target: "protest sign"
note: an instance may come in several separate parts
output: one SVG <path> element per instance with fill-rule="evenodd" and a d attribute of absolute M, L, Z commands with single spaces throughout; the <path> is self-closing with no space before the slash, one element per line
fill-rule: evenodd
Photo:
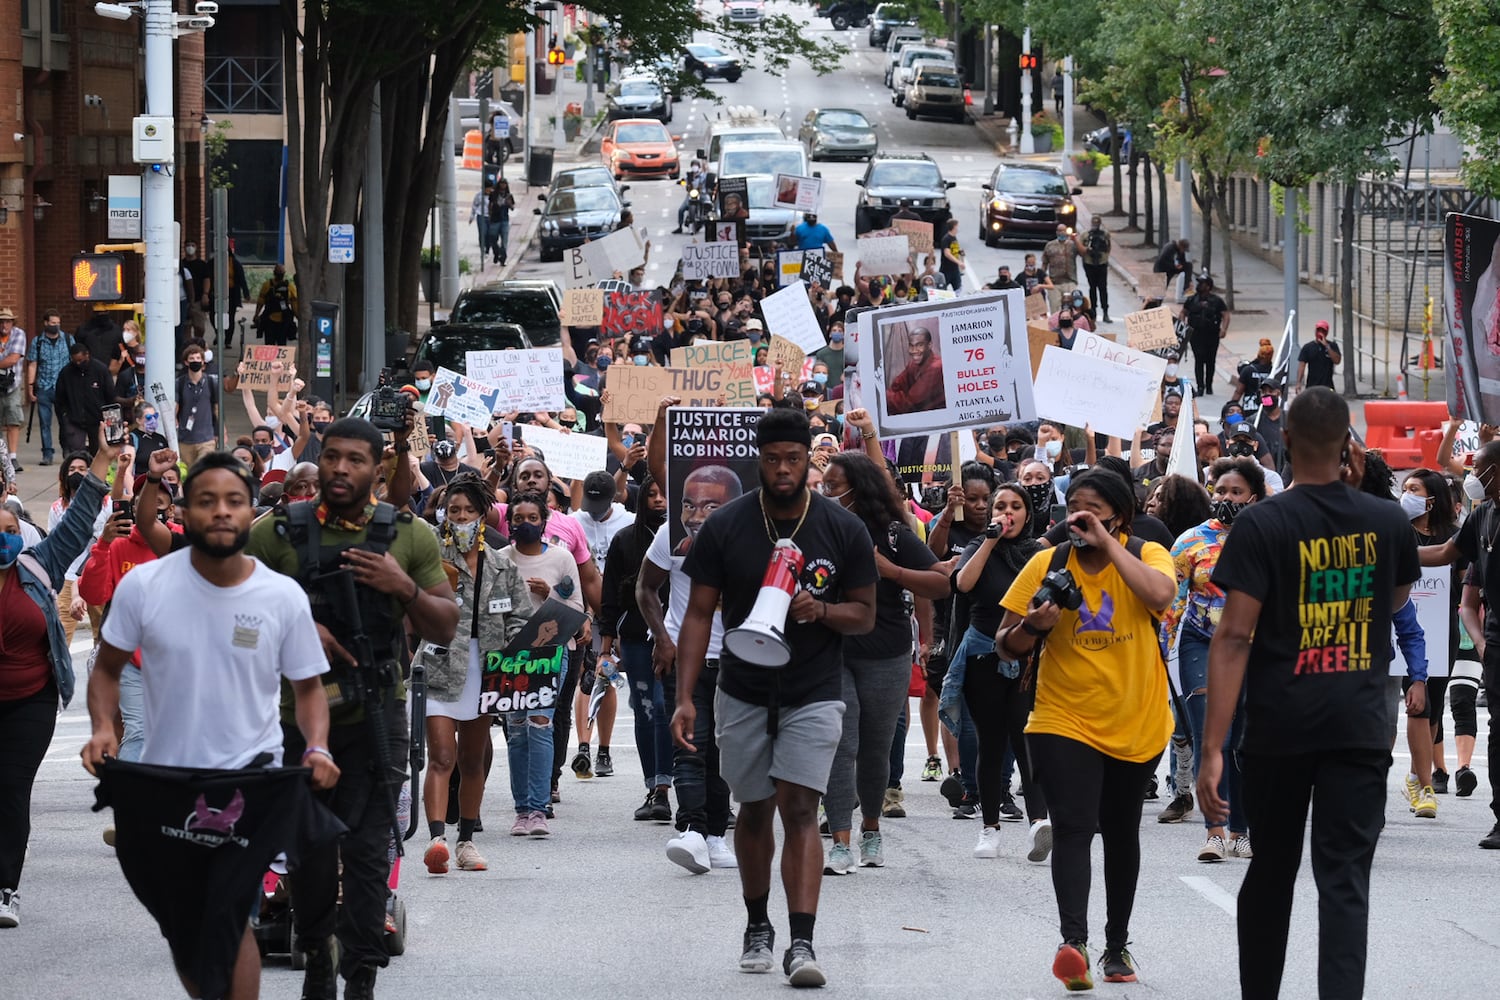
<path fill-rule="evenodd" d="M 568 248 L 566 260 L 569 269 L 567 285 L 571 288 L 576 288 L 588 286 L 595 280 L 580 246 Z"/>
<path fill-rule="evenodd" d="M 1024 326 L 1020 290 L 985 292 L 950 302 L 932 302 L 882 308 L 874 314 L 868 345 L 861 342 L 861 367 L 869 357 L 868 385 L 873 388 L 873 413 L 878 431 L 884 435 L 902 435 L 968 427 L 978 423 L 1022 421 L 1036 418 L 1020 340 Z"/>
<path fill-rule="evenodd" d="M 843 280 L 844 268 L 844 255 L 842 251 L 826 250 L 822 251 L 829 262 L 832 271 L 831 282 L 840 282 Z M 828 287 L 827 283 L 824 287 Z"/>
<path fill-rule="evenodd" d="M 663 368 L 655 366 L 620 366 L 611 366 L 607 386 L 608 396 L 604 405 L 603 419 L 608 422 L 635 422 L 649 424 L 655 421 L 660 400 L 665 396 L 677 396 L 685 406 L 718 407 L 726 405 L 728 394 L 727 371 L 714 368 Z"/>
<path fill-rule="evenodd" d="M 806 353 L 812 353 L 826 346 L 826 339 L 811 307 L 806 287 L 799 283 L 782 289 L 762 299 L 761 306 L 768 333 L 780 335 L 798 346 Z"/>
<path fill-rule="evenodd" d="M 419 460 L 426 457 L 431 447 L 431 440 L 428 422 L 425 418 L 414 420 L 412 430 L 408 438 L 408 444 L 412 452 Z"/>
<path fill-rule="evenodd" d="M 580 249 L 590 271 L 595 278 L 612 276 L 617 272 L 622 275 L 628 275 L 629 271 L 643 264 L 645 255 L 639 232 L 631 227 L 616 230 L 603 237 L 584 243 Z"/>
<path fill-rule="evenodd" d="M 801 268 L 799 276 L 802 282 L 809 285 L 817 284 L 826 289 L 831 287 L 834 273 L 833 262 L 826 251 L 819 249 L 802 251 Z"/>
<path fill-rule="evenodd" d="M 607 443 L 604 438 L 596 435 L 567 432 L 534 424 L 518 425 L 524 442 L 541 450 L 545 457 L 548 467 L 555 475 L 570 479 L 582 479 L 593 471 L 606 469 Z"/>
<path fill-rule="evenodd" d="M 949 301 L 958 298 L 957 293 L 951 289 L 931 287 L 926 290 L 926 297 L 928 301 Z"/>
<path fill-rule="evenodd" d="M 785 287 L 797 283 L 802 280 L 802 275 L 805 259 L 805 251 L 797 250 L 783 250 L 776 253 L 777 281 L 778 287 Z"/>
<path fill-rule="evenodd" d="M 277 346 L 246 345 L 242 361 L 243 369 L 239 374 L 239 387 L 265 391 L 275 389 L 283 393 L 290 388 L 293 378 L 292 367 L 295 361 L 295 347 Z M 279 374 L 273 370 L 273 364 L 281 364 Z"/>
<path fill-rule="evenodd" d="M 1455 625 L 1453 612 L 1451 566 L 1422 567 L 1422 574 L 1411 586 L 1410 597 L 1416 608 L 1418 622 L 1424 634 L 1428 656 L 1426 664 L 1429 677 L 1445 677 L 1449 675 L 1450 662 L 1447 653 L 1450 641 L 1450 630 Z M 1389 643 L 1394 652 L 1389 665 L 1389 676 L 1402 677 L 1407 675 L 1408 663 L 1392 628 Z M 1355 669 L 1355 663 L 1351 661 L 1348 669 Z"/>
<path fill-rule="evenodd" d="M 774 179 L 773 207 L 791 209 L 801 212 L 817 214 L 820 206 L 822 191 L 822 178 L 782 174 L 778 173 Z"/>
<path fill-rule="evenodd" d="M 1147 401 L 1159 382 L 1151 373 L 1055 346 L 1046 346 L 1035 382 L 1034 395 L 1037 416 L 1079 427 L 1090 425 L 1096 431 L 1128 440 L 1149 421 L 1150 409 Z"/>
<path fill-rule="evenodd" d="M 718 277 L 733 278 L 739 276 L 738 245 L 733 243 L 712 242 L 708 243 L 689 243 L 683 247 L 681 257 L 683 280 L 701 280 Z"/>
<path fill-rule="evenodd" d="M 770 341 L 767 356 L 769 367 L 787 374 L 800 374 L 807 354 L 797 345 L 779 335 L 773 335 Z"/>
<path fill-rule="evenodd" d="M 767 365 L 753 366 L 752 375 L 757 396 L 765 394 L 774 394 L 775 376 L 775 369 Z"/>
<path fill-rule="evenodd" d="M 1164 307 L 1160 307 L 1126 314 L 1124 318 L 1128 346 L 1141 351 L 1151 351 L 1177 347 L 1178 339 L 1172 314 Z"/>
<path fill-rule="evenodd" d="M 1076 337 L 1073 350 L 1087 356 L 1099 358 L 1152 374 L 1155 380 L 1145 405 L 1149 408 L 1148 425 L 1161 420 L 1161 383 L 1165 375 L 1167 363 L 1165 358 L 1113 342 L 1097 332 L 1079 331 Z"/>
<path fill-rule="evenodd" d="M 918 219 L 893 219 L 890 226 L 898 232 L 906 235 L 910 252 L 924 254 L 933 252 L 934 246 L 934 226 L 932 222 Z"/>
<path fill-rule="evenodd" d="M 703 520 L 718 508 L 760 485 L 755 430 L 763 411 L 757 408 L 711 408 L 671 407 L 667 412 L 667 490 L 669 539 L 673 555 L 684 555 Z"/>
<path fill-rule="evenodd" d="M 663 326 L 663 311 L 662 304 L 655 291 L 618 290 L 606 292 L 604 307 L 600 328 L 603 333 L 611 337 L 627 337 L 639 334 L 655 337 L 661 333 Z"/>
<path fill-rule="evenodd" d="M 671 368 L 716 368 L 725 372 L 724 386 L 726 405 L 733 407 L 754 406 L 757 388 L 751 370 L 752 352 L 748 341 L 703 341 L 671 350 Z"/>
<path fill-rule="evenodd" d="M 1443 365 L 1449 411 L 1455 418 L 1500 425 L 1500 221 L 1452 212 L 1446 216 L 1443 244 L 1444 309 L 1448 325 L 1447 356 Z"/>
<path fill-rule="evenodd" d="M 594 327 L 602 324 L 605 292 L 596 288 L 570 288 L 565 291 L 561 321 L 565 326 Z"/>
<path fill-rule="evenodd" d="M 857 243 L 861 272 L 867 276 L 904 274 L 911 271 L 909 237 L 905 234 L 890 236 L 860 236 Z"/>
<path fill-rule="evenodd" d="M 480 428 L 488 428 L 491 416 L 499 407 L 500 389 L 443 367 L 438 367 L 424 409 L 427 414 L 447 417 L 453 421 Z"/>
<path fill-rule="evenodd" d="M 1029 346 L 1030 365 L 1034 382 L 1042 361 L 1044 349 L 1048 346 L 1058 346 L 1057 332 L 1051 329 L 1044 323 L 1027 323 L 1027 331 Z"/>
<path fill-rule="evenodd" d="M 496 411 L 531 410 L 558 411 L 567 405 L 563 384 L 563 364 L 561 348 L 532 348 L 523 350 L 468 351 L 465 356 L 465 369 L 469 377 L 498 389 L 501 394 Z"/>
<path fill-rule="evenodd" d="M 733 243 L 736 247 L 745 242 L 745 221 L 741 220 L 713 220 L 707 224 L 704 231 L 706 239 L 710 242 Z"/>
<path fill-rule="evenodd" d="M 559 692 L 569 657 L 567 642 L 582 624 L 585 614 L 550 596 L 532 614 L 516 637 L 501 650 L 490 650 L 483 653 L 478 711 L 485 714 L 532 711 L 556 707 Z"/>
<path fill-rule="evenodd" d="M 718 179 L 716 193 L 718 204 L 718 219 L 724 221 L 745 221 L 749 216 L 748 178 L 741 176 L 735 177 L 722 177 Z"/>
<path fill-rule="evenodd" d="M 1049 311 L 1048 301 L 1044 293 L 1026 295 L 1024 302 L 1025 318 L 1028 322 L 1034 319 L 1045 317 Z"/>
<path fill-rule="evenodd" d="M 902 482 L 908 484 L 929 484 L 953 480 L 954 465 L 976 459 L 976 448 L 972 432 L 967 429 L 956 432 L 942 432 L 930 434 L 905 436 L 896 439 L 896 466 Z M 954 460 L 952 448 L 955 438 L 958 445 L 957 464 Z"/>

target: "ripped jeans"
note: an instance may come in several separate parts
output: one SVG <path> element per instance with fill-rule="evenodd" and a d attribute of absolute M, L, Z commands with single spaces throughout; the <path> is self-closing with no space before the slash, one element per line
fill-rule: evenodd
<path fill-rule="evenodd" d="M 630 705 L 634 713 L 634 735 L 647 790 L 672 785 L 673 744 L 670 729 L 671 711 L 667 708 L 662 682 L 654 676 L 652 644 L 648 641 L 623 639 L 619 645 L 620 661 L 628 680 L 630 689 Z"/>
<path fill-rule="evenodd" d="M 521 815 L 533 812 L 544 812 L 550 806 L 551 778 L 553 762 L 553 715 L 555 708 L 506 713 L 507 746 L 511 788 L 516 814 Z"/>
<path fill-rule="evenodd" d="M 1208 654 L 1211 637 L 1185 623 L 1182 627 L 1179 651 L 1179 672 L 1193 745 L 1193 773 L 1196 778 L 1202 759 L 1207 697 L 1206 691 Z M 1218 792 L 1229 804 L 1228 830 L 1232 833 L 1248 833 L 1248 823 L 1245 813 L 1243 797 L 1243 785 L 1238 748 L 1242 735 L 1243 707 L 1236 714 L 1222 749 L 1224 764 Z M 1205 818 L 1204 824 L 1207 829 L 1211 825 Z"/>

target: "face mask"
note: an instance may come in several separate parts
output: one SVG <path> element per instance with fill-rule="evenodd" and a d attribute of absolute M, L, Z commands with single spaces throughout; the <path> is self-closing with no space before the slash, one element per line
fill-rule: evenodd
<path fill-rule="evenodd" d="M 1275 408 L 1277 401 L 1277 397 L 1268 395 L 1261 397 L 1261 405 L 1267 408 Z"/>
<path fill-rule="evenodd" d="M 512 525 L 511 530 L 512 539 L 519 543 L 529 545 L 539 543 L 542 538 L 542 526 L 533 522 L 521 522 Z"/>
<path fill-rule="evenodd" d="M 1409 520 L 1413 520 L 1427 513 L 1429 499 L 1410 492 L 1403 492 L 1399 499 L 1402 508 Z"/>
<path fill-rule="evenodd" d="M 612 362 L 612 357 L 609 355 L 605 355 L 601 354 L 597 360 L 597 368 L 602 371 L 610 366 Z"/>
<path fill-rule="evenodd" d="M 463 524 L 455 523 L 451 519 L 447 521 L 447 526 L 451 533 L 455 548 L 461 553 L 466 553 L 474 548 L 482 522 L 478 520 Z"/>
<path fill-rule="evenodd" d="M 634 355 L 632 360 L 635 366 L 647 366 L 649 362 L 649 359 L 647 355 Z"/>
<path fill-rule="evenodd" d="M 1072 320 L 1068 319 L 1060 319 L 1058 323 L 1059 330 L 1062 331 L 1071 330 L 1074 324 Z"/>
<path fill-rule="evenodd" d="M 1177 375 L 1177 364 L 1173 363 L 1167 363 L 1165 370 L 1166 377 L 1173 378 Z"/>
<path fill-rule="evenodd" d="M 204 362 L 200 360 L 189 361 L 186 366 L 189 371 L 196 372 L 201 371 L 204 366 Z"/>
<path fill-rule="evenodd" d="M 432 378 L 417 378 L 415 384 L 419 390 L 426 391 L 430 389 L 432 384 Z"/>
<path fill-rule="evenodd" d="M 1004 451 L 1005 442 L 1003 435 L 989 435 L 986 440 L 989 450 L 992 454 L 999 454 Z"/>
<path fill-rule="evenodd" d="M 321 434 L 324 433 L 331 424 L 331 421 L 328 421 L 312 421 L 312 427 L 315 433 Z"/>
<path fill-rule="evenodd" d="M 1045 446 L 1045 453 L 1049 459 L 1054 460 L 1060 456 L 1062 449 L 1062 441 L 1053 439 L 1047 442 Z"/>
<path fill-rule="evenodd" d="M 1248 502 L 1238 502 L 1226 499 L 1216 499 L 1211 508 L 1211 516 L 1226 526 L 1232 524 L 1238 514 L 1248 506 Z"/>
<path fill-rule="evenodd" d="M 0 533 L 0 568 L 9 568 L 15 564 L 24 547 L 24 539 L 19 533 Z"/>
<path fill-rule="evenodd" d="M 128 345 L 134 345 L 137 341 L 137 334 L 133 331 L 125 331 L 123 334 L 123 341 Z"/>
<path fill-rule="evenodd" d="M 748 339 L 753 344 L 758 344 L 762 338 L 760 331 L 753 330 L 749 332 Z"/>
<path fill-rule="evenodd" d="M 1044 512 L 1048 512 L 1054 495 L 1054 486 L 1050 483 L 1038 483 L 1024 487 L 1031 503 L 1031 509 L 1040 517 Z"/>
<path fill-rule="evenodd" d="M 54 325 L 44 326 L 44 333 L 48 336 L 54 338 L 60 334 L 60 327 Z M 133 342 L 133 340 L 127 340 L 127 342 Z"/>
<path fill-rule="evenodd" d="M 1023 454 L 1021 448 L 1017 448 L 1007 452 L 1006 456 L 1009 461 L 1013 463 L 1018 463 L 1021 459 Z"/>
<path fill-rule="evenodd" d="M 189 244 L 185 246 L 185 255 L 190 258 L 195 255 L 197 249 L 195 245 Z"/>
<path fill-rule="evenodd" d="M 1463 489 L 1466 496 L 1475 504 L 1486 500 L 1484 483 L 1473 473 L 1468 473 L 1463 483 Z"/>
<path fill-rule="evenodd" d="M 86 478 L 86 474 L 81 472 L 75 472 L 68 475 L 67 480 L 68 491 L 70 495 L 76 492 L 83 484 Z"/>
<path fill-rule="evenodd" d="M 804 400 L 805 408 L 809 411 L 816 411 L 820 405 L 820 401 L 818 397 L 809 397 Z"/>
<path fill-rule="evenodd" d="M 814 372 L 811 379 L 821 385 L 826 385 L 828 380 L 828 373 L 824 372 Z"/>
<path fill-rule="evenodd" d="M 257 455 L 263 459 L 271 457 L 274 450 L 273 446 L 269 444 L 255 444 L 252 449 Z"/>
<path fill-rule="evenodd" d="M 160 421 L 159 415 L 155 414 L 149 414 L 144 417 L 143 422 L 144 428 L 148 431 L 154 432 L 159 429 Z"/>

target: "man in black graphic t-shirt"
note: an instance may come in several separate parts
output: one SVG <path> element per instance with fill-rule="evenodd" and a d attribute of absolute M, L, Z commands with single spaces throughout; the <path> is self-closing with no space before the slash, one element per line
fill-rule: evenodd
<path fill-rule="evenodd" d="M 1288 409 L 1286 440 L 1298 487 L 1247 507 L 1227 536 L 1211 580 L 1226 592 L 1225 606 L 1210 649 L 1205 746 L 1222 746 L 1243 687 L 1245 720 L 1242 762 L 1245 807 L 1254 842 L 1254 856 L 1239 893 L 1237 924 L 1242 995 L 1274 998 L 1281 987 L 1293 893 L 1310 803 L 1316 798 L 1311 837 L 1312 864 L 1319 888 L 1319 996 L 1360 997 L 1364 988 L 1370 869 L 1383 820 L 1390 755 L 1390 722 L 1384 699 L 1391 657 L 1392 611 L 1406 604 L 1411 585 L 1420 575 L 1414 534 L 1400 507 L 1359 492 L 1341 481 L 1341 466 L 1350 444 L 1349 407 L 1334 391 L 1319 386 L 1298 396 Z M 1226 821 L 1229 806 L 1218 796 L 1223 757 L 1212 753 L 1202 758 L 1197 787 L 1200 807 L 1210 822 Z M 1422 711 L 1426 685 L 1417 681 L 1408 695 L 1408 712 Z"/>
<path fill-rule="evenodd" d="M 823 986 L 826 980 L 811 946 L 823 864 L 816 814 L 842 731 L 842 636 L 864 634 L 874 627 L 876 570 L 870 536 L 857 516 L 806 488 L 812 434 L 805 413 L 775 408 L 762 417 L 756 428 L 761 488 L 725 505 L 702 525 L 682 568 L 693 583 L 677 646 L 678 704 L 671 724 L 675 741 L 690 751 L 696 713 L 691 695 L 704 662 L 714 611 L 721 604 L 726 640 L 720 661 L 719 689 L 715 702 L 721 773 L 740 805 L 735 844 L 748 919 L 739 967 L 742 972 L 768 972 L 772 969 L 774 936 L 767 910 L 777 813 L 787 833 L 782 865 L 792 933 L 782 966 L 793 986 Z M 760 592 L 762 576 L 778 539 L 790 539 L 801 552 L 802 566 L 783 632 L 792 653 L 786 667 L 773 669 L 749 664 L 732 653 L 728 634 L 746 621 Z"/>

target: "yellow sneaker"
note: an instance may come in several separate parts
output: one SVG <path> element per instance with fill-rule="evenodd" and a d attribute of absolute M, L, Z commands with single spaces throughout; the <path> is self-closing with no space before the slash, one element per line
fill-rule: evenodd
<path fill-rule="evenodd" d="M 1417 800 L 1413 808 L 1416 818 L 1436 818 L 1438 805 L 1432 786 L 1428 785 L 1421 789 Z"/>
<path fill-rule="evenodd" d="M 1405 780 L 1405 791 L 1408 801 L 1409 811 L 1415 811 L 1419 801 L 1421 792 L 1421 787 L 1414 774 L 1409 773 Z"/>

